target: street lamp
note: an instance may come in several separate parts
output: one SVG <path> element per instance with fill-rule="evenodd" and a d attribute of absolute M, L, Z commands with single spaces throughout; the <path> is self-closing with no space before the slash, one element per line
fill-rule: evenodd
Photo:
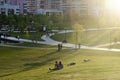
<path fill-rule="evenodd" d="M 67 43 L 66 37 L 66 33 L 67 33 L 65 28 L 64 40 L 63 38 L 63 43 Z"/>
<path fill-rule="evenodd" d="M 78 38 L 78 32 L 76 31 L 75 43 L 75 47 L 77 50 Z"/>
<path fill-rule="evenodd" d="M 112 34 L 114 33 L 114 29 L 113 32 L 111 29 L 110 32 L 110 46 L 109 46 L 111 50 L 112 46 Z"/>
<path fill-rule="evenodd" d="M 33 29 L 34 20 L 33 22 L 32 20 L 31 25 L 32 25 L 31 28 Z"/>

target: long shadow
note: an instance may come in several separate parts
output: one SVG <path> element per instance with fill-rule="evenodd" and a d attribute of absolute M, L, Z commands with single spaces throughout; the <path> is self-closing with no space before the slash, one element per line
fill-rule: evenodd
<path fill-rule="evenodd" d="M 53 61 L 59 58 L 60 57 L 58 57 L 54 58 L 48 59 L 42 62 L 38 62 L 28 63 L 26 63 L 22 65 L 26 67 L 22 70 L 17 72 L 16 72 L 8 74 L 2 75 L 0 77 L 3 77 L 12 75 L 26 71 L 27 71 L 37 68 L 41 66 L 43 66 L 48 63 Z M 43 58 L 44 57 L 45 58 L 49 56 L 49 55 L 53 55 L 57 52 L 55 51 L 53 52 L 52 52 L 48 54 L 38 57 L 39 58 Z"/>
<path fill-rule="evenodd" d="M 23 65 L 27 68 L 24 68 L 23 70 L 13 73 L 2 75 L 0 77 L 3 77 L 12 75 L 26 71 L 32 70 L 33 69 L 44 65 L 48 63 L 49 62 L 56 60 L 58 58 L 53 58 L 55 59 L 49 59 L 45 61 L 38 63 L 40 62 L 32 63 L 27 63 Z"/>
<path fill-rule="evenodd" d="M 50 53 L 42 56 L 37 57 L 40 58 L 44 58 L 48 56 L 55 55 L 53 54 L 57 53 L 57 49 L 56 51 Z"/>

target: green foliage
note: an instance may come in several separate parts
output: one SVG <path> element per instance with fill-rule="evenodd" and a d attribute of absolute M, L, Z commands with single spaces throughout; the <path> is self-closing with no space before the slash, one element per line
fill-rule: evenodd
<path fill-rule="evenodd" d="M 0 17 L 0 24 L 3 25 L 7 25 L 8 23 L 7 16 L 3 14 L 1 14 Z"/>
<path fill-rule="evenodd" d="M 47 30 L 56 29 L 60 30 L 65 29 L 70 29 L 74 28 L 72 26 L 77 23 L 83 26 L 83 28 L 98 27 L 96 28 L 101 27 L 109 27 L 118 26 L 120 25 L 119 23 L 120 19 L 116 16 L 113 18 L 114 17 L 104 15 L 95 17 L 96 16 L 84 15 L 81 16 L 77 14 L 69 14 L 55 15 L 57 14 L 49 15 L 36 14 L 34 15 L 7 15 L 9 16 L 3 15 L 1 13 L 0 18 L 0 24 L 3 25 L 7 25 L 11 28 L 13 25 L 15 29 L 20 29 L 22 32 L 24 29 L 29 30 L 27 29 L 40 31 L 42 27 L 42 25 L 46 25 L 47 26 Z"/>

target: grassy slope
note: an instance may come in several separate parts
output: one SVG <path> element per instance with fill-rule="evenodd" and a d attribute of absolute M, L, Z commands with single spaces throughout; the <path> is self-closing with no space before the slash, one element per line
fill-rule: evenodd
<path fill-rule="evenodd" d="M 19 46 L 34 47 L 45 48 L 56 48 L 56 46 L 49 45 L 45 44 L 40 44 L 34 43 L 30 43 L 24 42 L 26 43 L 19 43 L 15 44 L 17 43 L 13 44 L 15 43 L 9 44 L 8 42 L 8 45 Z"/>
<path fill-rule="evenodd" d="M 120 64 L 119 66 L 120 60 L 120 53 L 112 52 L 100 51 L 82 50 L 62 50 L 61 52 L 57 52 L 55 48 L 55 50 L 37 49 L 24 49 L 8 48 L 0 47 L 0 80 L 120 80 L 120 76 L 119 78 L 120 72 Z M 65 67 L 61 70 L 50 72 L 49 72 L 48 68 L 54 66 L 54 62 L 57 60 L 61 60 L 63 62 L 64 66 Z M 76 65 L 68 67 L 67 64 L 71 62 L 76 62 Z M 83 60 L 85 59 L 89 59 L 92 61 L 84 63 Z"/>
<path fill-rule="evenodd" d="M 114 39 L 120 40 L 118 37 L 119 36 L 120 36 L 119 32 L 120 34 L 120 31 L 118 30 L 113 30 L 115 31 L 107 30 L 104 30 L 100 31 L 89 31 L 80 33 L 79 32 L 77 36 L 78 40 L 77 38 L 78 41 L 77 42 L 82 44 L 85 45 L 93 46 L 107 43 L 110 43 L 110 39 L 111 37 L 111 42 L 114 42 Z M 74 33 L 67 33 L 66 35 L 66 39 L 68 42 L 69 43 L 76 43 L 76 34 Z M 58 34 L 54 36 L 51 37 L 54 39 L 58 41 L 62 41 L 64 38 L 65 34 Z"/>
<path fill-rule="evenodd" d="M 115 44 L 110 46 L 104 46 L 107 48 L 112 47 L 110 48 L 116 49 L 120 49 L 120 44 L 116 44 L 118 43 Z"/>
<path fill-rule="evenodd" d="M 16 32 L 8 32 L 5 34 L 9 34 L 14 37 L 15 37 L 19 35 L 20 38 L 28 39 L 41 40 L 42 40 L 41 37 L 43 34 L 47 34 L 44 32 L 22 32 L 24 33 Z"/>

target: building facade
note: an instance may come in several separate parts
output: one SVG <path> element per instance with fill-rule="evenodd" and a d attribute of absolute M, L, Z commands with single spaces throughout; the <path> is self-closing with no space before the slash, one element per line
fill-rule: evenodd
<path fill-rule="evenodd" d="M 64 13 L 63 12 L 62 8 L 63 0 L 37 0 L 37 7 L 36 14 L 46 14 L 50 15 L 55 13 L 60 14 Z"/>
<path fill-rule="evenodd" d="M 34 14 L 37 9 L 37 0 L 25 0 L 27 11 L 27 13 Z"/>
<path fill-rule="evenodd" d="M 8 14 L 7 11 L 8 8 L 13 9 L 16 13 L 14 14 L 18 13 L 18 9 L 19 10 L 19 14 L 25 14 L 30 13 L 30 14 L 35 12 L 36 10 L 36 0 L 0 0 L 0 7 L 3 9 L 1 10 L 6 12 L 6 16 Z M 2 12 L 0 11 L 0 13 L 4 13 Z"/>
<path fill-rule="evenodd" d="M 99 16 L 103 10 L 104 6 L 103 7 L 104 1 L 105 0 L 63 0 L 63 10 L 65 14 L 72 14 L 76 13 L 80 15 L 93 15 L 96 16 L 94 15 Z"/>
<path fill-rule="evenodd" d="M 25 1 L 26 0 L 10 0 L 10 4 L 13 5 L 19 5 L 20 10 L 20 14 L 26 14 L 27 12 L 27 5 Z"/>
<path fill-rule="evenodd" d="M 7 0 L 0 0 L 0 14 L 7 14 L 5 15 L 14 14 L 19 15 L 20 11 L 19 5 L 16 5 L 10 4 L 10 0 L 5 1 Z"/>
<path fill-rule="evenodd" d="M 56 13 L 60 14 L 58 13 L 63 14 L 72 14 L 76 13 L 80 15 L 101 15 L 99 14 L 103 11 L 103 7 L 100 5 L 104 3 L 100 3 L 105 1 L 102 0 L 0 0 L 0 6 L 3 7 L 1 10 L 4 11 L 5 9 L 3 8 L 8 6 L 11 8 L 14 8 L 14 10 L 17 14 L 18 13 L 18 9 L 19 9 L 19 13 L 22 14 L 28 14 L 26 13 L 35 14 L 51 14 Z"/>

